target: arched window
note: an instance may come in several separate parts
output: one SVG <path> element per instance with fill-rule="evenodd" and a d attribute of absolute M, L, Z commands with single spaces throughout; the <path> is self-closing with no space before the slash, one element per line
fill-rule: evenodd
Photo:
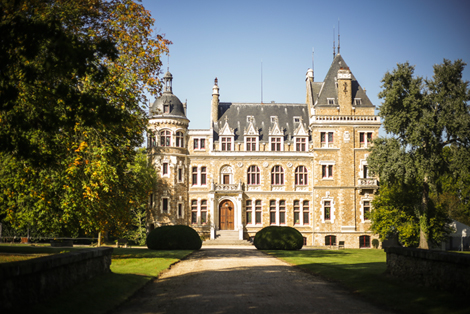
<path fill-rule="evenodd" d="M 160 142 L 160 146 L 164 146 L 166 147 L 171 146 L 171 132 L 167 130 L 165 130 L 160 132 L 160 137 L 161 141 Z"/>
<path fill-rule="evenodd" d="M 359 244 L 360 248 L 370 248 L 370 236 L 366 235 L 364 235 L 359 237 Z"/>
<path fill-rule="evenodd" d="M 259 185 L 260 183 L 260 170 L 258 166 L 253 165 L 248 168 L 247 175 L 247 184 L 250 185 Z"/>
<path fill-rule="evenodd" d="M 184 147 L 184 139 L 183 132 L 178 131 L 177 133 L 176 131 L 176 147 Z"/>
<path fill-rule="evenodd" d="M 282 167 L 280 166 L 274 166 L 272 169 L 271 184 L 274 185 L 284 185 L 284 171 Z"/>
<path fill-rule="evenodd" d="M 308 183 L 308 172 L 306 167 L 304 166 L 300 166 L 295 169 L 295 185 L 307 185 Z"/>
<path fill-rule="evenodd" d="M 326 236 L 325 237 L 325 246 L 335 246 L 336 244 L 336 236 L 334 235 L 328 235 Z"/>

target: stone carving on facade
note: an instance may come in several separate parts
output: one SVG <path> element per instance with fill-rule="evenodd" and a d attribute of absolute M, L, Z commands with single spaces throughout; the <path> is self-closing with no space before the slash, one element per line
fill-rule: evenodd
<path fill-rule="evenodd" d="M 349 143 L 350 139 L 350 135 L 349 131 L 345 131 L 344 134 L 343 139 L 345 143 Z"/>
<path fill-rule="evenodd" d="M 263 165 L 263 167 L 267 168 L 269 165 L 269 163 L 268 162 L 264 162 Z"/>
<path fill-rule="evenodd" d="M 243 163 L 242 162 L 238 162 L 237 165 L 239 168 L 243 167 Z"/>

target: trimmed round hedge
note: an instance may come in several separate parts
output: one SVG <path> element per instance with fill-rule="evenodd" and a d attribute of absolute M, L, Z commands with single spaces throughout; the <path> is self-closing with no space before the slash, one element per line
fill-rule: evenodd
<path fill-rule="evenodd" d="M 262 250 L 298 250 L 302 248 L 303 244 L 303 237 L 301 233 L 297 230 L 291 227 L 283 226 L 268 226 L 259 231 L 256 235 L 254 240 L 254 244 L 257 249 Z"/>
<path fill-rule="evenodd" d="M 148 234 L 146 243 L 148 248 L 154 250 L 199 250 L 202 245 L 202 241 L 197 232 L 192 228 L 188 226 L 182 225 L 175 225 L 171 226 L 164 226 L 156 228 Z"/>

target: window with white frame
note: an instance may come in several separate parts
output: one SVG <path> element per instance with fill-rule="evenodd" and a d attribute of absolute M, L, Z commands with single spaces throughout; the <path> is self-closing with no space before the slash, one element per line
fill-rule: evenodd
<path fill-rule="evenodd" d="M 322 223 L 333 223 L 335 219 L 335 204 L 333 199 L 330 195 L 328 191 L 325 197 L 322 197 L 321 202 L 321 216 Z"/>
<path fill-rule="evenodd" d="M 270 200 L 270 205 L 269 210 L 270 216 L 270 223 L 271 225 L 275 225 L 276 223 L 276 201 L 274 200 Z"/>
<path fill-rule="evenodd" d="M 301 223 L 300 220 L 300 213 L 301 208 L 300 205 L 300 201 L 298 200 L 294 200 L 293 204 L 294 218 L 294 223 L 295 225 L 299 225 Z"/>
<path fill-rule="evenodd" d="M 194 138 L 193 141 L 193 149 L 196 150 L 205 150 L 205 138 Z"/>
<path fill-rule="evenodd" d="M 272 168 L 271 179 L 271 184 L 274 185 L 284 185 L 284 171 L 282 167 L 280 166 L 275 166 Z"/>
<path fill-rule="evenodd" d="M 321 142 L 321 147 L 330 147 L 333 145 L 334 137 L 334 132 L 320 132 Z"/>
<path fill-rule="evenodd" d="M 333 165 L 329 164 L 331 165 L 322 165 L 322 178 L 325 179 L 333 179 Z"/>
<path fill-rule="evenodd" d="M 367 165 L 363 165 L 362 177 L 365 178 L 369 178 L 369 170 Z"/>
<path fill-rule="evenodd" d="M 354 104 L 355 106 L 359 106 L 362 105 L 362 99 L 360 98 L 355 98 L 354 100 Z"/>
<path fill-rule="evenodd" d="M 283 151 L 283 138 L 281 137 L 270 137 L 270 143 L 271 151 Z"/>
<path fill-rule="evenodd" d="M 258 138 L 256 137 L 245 137 L 245 143 L 246 151 L 255 151 L 259 150 L 257 148 L 258 145 L 257 144 Z"/>
<path fill-rule="evenodd" d="M 359 132 L 359 139 L 360 145 L 361 147 L 365 147 L 369 146 L 372 141 L 372 136 L 373 132 Z"/>
<path fill-rule="evenodd" d="M 183 203 L 179 202 L 177 205 L 177 218 L 184 218 L 184 216 Z"/>
<path fill-rule="evenodd" d="M 201 224 L 207 224 L 207 200 L 201 200 L 201 211 L 200 209 L 201 215 Z"/>
<path fill-rule="evenodd" d="M 306 167 L 304 166 L 300 166 L 295 169 L 295 185 L 307 185 L 308 183 L 308 172 Z"/>
<path fill-rule="evenodd" d="M 170 210 L 169 205 L 170 207 L 169 202 L 169 198 L 167 197 L 163 197 L 162 199 L 161 208 L 161 212 L 167 214 L 168 214 Z"/>
<path fill-rule="evenodd" d="M 170 105 L 168 104 L 164 104 L 163 109 L 163 113 L 165 113 L 165 114 L 170 112 Z"/>
<path fill-rule="evenodd" d="M 255 203 L 255 224 L 262 224 L 262 201 L 260 200 L 256 200 Z"/>
<path fill-rule="evenodd" d="M 280 200 L 279 203 L 279 224 L 284 225 L 286 224 L 286 201 L 284 200 Z"/>
<path fill-rule="evenodd" d="M 303 152 L 307 151 L 308 144 L 307 139 L 306 137 L 296 137 L 295 141 L 296 143 L 296 151 L 303 151 Z"/>
<path fill-rule="evenodd" d="M 166 162 L 166 161 L 162 163 L 162 165 L 161 172 L 163 177 L 168 177 L 170 172 L 170 169 L 169 162 Z"/>
<path fill-rule="evenodd" d="M 191 174 L 192 180 L 192 185 L 195 186 L 202 186 L 207 185 L 207 167 L 203 166 L 199 167 L 192 167 L 192 176 Z"/>
<path fill-rule="evenodd" d="M 303 218 L 303 224 L 305 225 L 309 225 L 309 217 L 310 213 L 309 206 L 309 201 L 304 199 L 302 208 Z"/>
<path fill-rule="evenodd" d="M 334 105 L 335 103 L 335 99 L 333 98 L 329 98 L 327 99 L 328 105 Z"/>
<path fill-rule="evenodd" d="M 258 166 L 254 165 L 248 167 L 247 174 L 247 184 L 250 185 L 259 185 L 260 183 L 260 170 Z"/>
<path fill-rule="evenodd" d="M 192 167 L 192 185 L 198 185 L 198 167 Z"/>
<path fill-rule="evenodd" d="M 253 223 L 252 219 L 253 217 L 253 215 L 252 200 L 246 200 L 246 205 L 245 209 L 246 213 L 246 224 L 248 225 Z"/>
<path fill-rule="evenodd" d="M 160 146 L 167 147 L 171 146 L 171 132 L 168 130 L 164 130 L 160 132 Z"/>
<path fill-rule="evenodd" d="M 324 221 L 331 221 L 331 201 L 329 200 L 325 200 L 323 203 L 323 215 Z"/>
<path fill-rule="evenodd" d="M 232 138 L 230 137 L 221 137 L 221 151 L 232 151 Z"/>
<path fill-rule="evenodd" d="M 368 198 L 361 200 L 361 218 L 362 222 L 369 222 L 371 217 L 371 199 L 366 199 Z"/>
<path fill-rule="evenodd" d="M 206 184 L 207 173 L 207 169 L 204 165 L 202 168 L 201 166 L 200 179 L 200 185 L 206 185 L 207 183 Z"/>
<path fill-rule="evenodd" d="M 198 211 L 197 200 L 192 200 L 191 203 L 191 223 L 193 224 L 197 224 L 197 215 Z"/>

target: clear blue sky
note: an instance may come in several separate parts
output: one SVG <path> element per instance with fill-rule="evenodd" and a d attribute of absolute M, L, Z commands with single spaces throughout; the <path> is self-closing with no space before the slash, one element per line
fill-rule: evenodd
<path fill-rule="evenodd" d="M 146 0 L 141 3 L 151 12 L 155 22 L 155 30 L 173 42 L 170 48 L 170 71 L 173 75 L 173 92 L 183 102 L 187 100 L 190 129 L 209 129 L 211 93 L 215 76 L 219 78 L 220 98 L 221 102 L 261 102 L 261 59 L 263 64 L 263 102 L 305 103 L 305 73 L 312 65 L 312 47 L 315 51 L 315 81 L 323 81 L 333 57 L 333 26 L 336 30 L 335 40 L 337 45 L 338 18 L 340 20 L 341 54 L 359 82 L 375 105 L 380 107 L 380 101 L 377 96 L 381 89 L 381 80 L 386 72 L 407 61 L 416 66 L 415 74 L 431 78 L 434 64 L 442 63 L 444 58 L 452 60 L 461 59 L 470 64 L 470 1 L 313 1 L 255 1 L 202 1 L 164 1 Z M 470 81 L 470 68 L 464 70 L 464 78 Z M 163 71 L 167 66 L 167 57 L 164 57 Z"/>

